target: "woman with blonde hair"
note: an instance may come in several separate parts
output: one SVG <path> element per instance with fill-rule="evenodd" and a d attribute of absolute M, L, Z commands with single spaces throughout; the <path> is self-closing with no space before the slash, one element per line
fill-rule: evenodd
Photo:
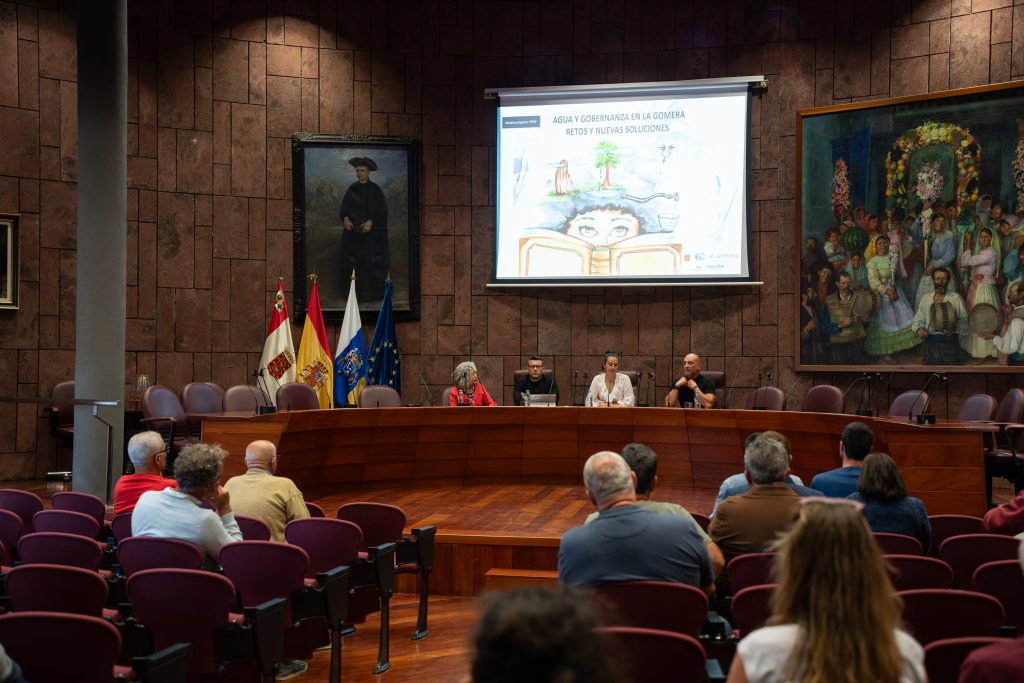
<path fill-rule="evenodd" d="M 772 598 L 773 615 L 766 626 L 753 632 L 740 642 L 728 678 L 729 683 L 858 683 L 869 681 L 881 683 L 921 683 L 926 680 L 923 649 L 910 635 L 900 629 L 901 602 L 895 593 L 881 555 L 863 515 L 860 504 L 850 500 L 817 497 L 801 499 L 801 511 L 792 529 L 775 545 L 779 553 L 774 570 L 777 586 Z"/>

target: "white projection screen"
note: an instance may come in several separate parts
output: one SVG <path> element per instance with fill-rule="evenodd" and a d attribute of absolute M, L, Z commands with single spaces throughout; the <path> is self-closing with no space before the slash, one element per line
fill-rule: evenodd
<path fill-rule="evenodd" d="M 751 284 L 750 239 L 747 223 L 749 121 L 751 89 L 764 81 L 762 76 L 699 81 L 488 90 L 487 95 L 497 98 L 498 192 L 493 286 Z"/>

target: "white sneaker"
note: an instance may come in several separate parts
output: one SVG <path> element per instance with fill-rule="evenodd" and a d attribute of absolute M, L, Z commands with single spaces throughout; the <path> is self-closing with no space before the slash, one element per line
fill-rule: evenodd
<path fill-rule="evenodd" d="M 285 660 L 277 663 L 276 681 L 281 681 L 290 679 L 306 673 L 308 666 L 306 662 L 301 660 Z"/>

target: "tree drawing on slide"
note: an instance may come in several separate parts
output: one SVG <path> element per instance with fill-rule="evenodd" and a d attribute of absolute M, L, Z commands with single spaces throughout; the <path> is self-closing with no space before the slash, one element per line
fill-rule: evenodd
<path fill-rule="evenodd" d="M 599 189 L 610 189 L 613 187 L 611 182 L 610 175 L 611 168 L 618 167 L 622 156 L 617 152 L 617 145 L 609 141 L 603 141 L 597 144 L 597 155 L 595 165 L 597 168 L 604 167 L 604 178 Z"/>

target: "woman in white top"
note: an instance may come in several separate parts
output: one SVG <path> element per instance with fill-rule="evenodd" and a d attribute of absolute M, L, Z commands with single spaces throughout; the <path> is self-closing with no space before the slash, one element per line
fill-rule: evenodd
<path fill-rule="evenodd" d="M 618 355 L 613 352 L 607 352 L 604 357 L 603 372 L 595 375 L 591 384 L 587 399 L 587 404 L 596 407 L 630 407 L 634 405 L 634 395 L 631 381 L 628 376 L 618 373 L 619 361 Z"/>
<path fill-rule="evenodd" d="M 922 683 L 926 680 L 923 649 L 911 636 L 899 629 L 902 604 L 892 586 L 881 555 L 858 503 L 852 500 L 818 497 L 801 499 L 800 515 L 788 534 L 778 542 L 774 573 L 777 586 L 772 598 L 773 616 L 767 621 L 770 625 L 755 631 L 740 642 L 729 673 L 728 683 L 859 683 L 867 680 L 882 683 Z"/>

